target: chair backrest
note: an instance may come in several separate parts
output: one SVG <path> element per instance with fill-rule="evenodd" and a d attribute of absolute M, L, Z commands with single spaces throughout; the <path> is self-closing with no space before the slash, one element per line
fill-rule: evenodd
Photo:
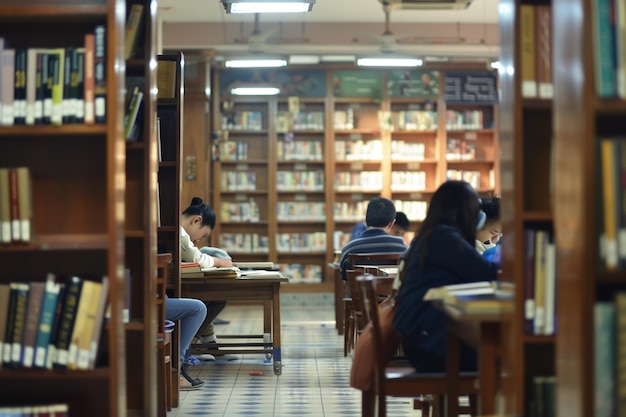
<path fill-rule="evenodd" d="M 364 318 L 363 311 L 364 308 L 363 303 L 363 299 L 357 283 L 357 277 L 363 275 L 363 272 L 358 270 L 347 270 L 346 275 L 353 307 L 358 332 L 362 330 L 367 322 Z"/>
<path fill-rule="evenodd" d="M 364 268 L 373 267 L 365 272 L 375 275 L 379 275 L 377 266 L 391 266 L 399 264 L 402 253 L 395 253 L 377 252 L 375 253 L 349 253 L 348 258 L 350 265 L 349 269 L 355 269 L 356 266 Z"/>
<path fill-rule="evenodd" d="M 172 258 L 172 253 L 163 253 L 157 255 L 157 274 L 156 278 L 157 312 L 157 333 L 164 333 L 165 329 L 165 302 L 167 279 L 168 266 L 171 262 Z"/>

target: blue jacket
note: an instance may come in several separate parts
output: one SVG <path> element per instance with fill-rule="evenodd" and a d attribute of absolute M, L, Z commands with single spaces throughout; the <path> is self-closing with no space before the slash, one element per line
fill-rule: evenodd
<path fill-rule="evenodd" d="M 368 228 L 361 234 L 359 238 L 352 240 L 345 245 L 342 250 L 342 256 L 340 262 L 342 280 L 346 280 L 346 270 L 351 268 L 350 261 L 347 254 L 354 253 L 404 253 L 407 247 L 403 239 L 397 236 L 390 235 L 382 229 L 376 228 Z"/>
<path fill-rule="evenodd" d="M 441 224 L 435 228 L 429 238 L 428 255 L 425 265 L 421 263 L 424 242 L 412 242 L 418 245 L 410 254 L 411 249 L 407 252 L 411 257 L 407 260 L 401 286 L 398 305 L 393 326 L 401 333 L 402 337 L 409 340 L 416 348 L 430 352 L 441 357 L 445 356 L 446 342 L 446 315 L 422 299 L 428 289 L 441 286 L 479 281 L 496 281 L 499 266 L 487 260 L 477 252 L 474 246 L 465 241 L 457 228 Z"/>

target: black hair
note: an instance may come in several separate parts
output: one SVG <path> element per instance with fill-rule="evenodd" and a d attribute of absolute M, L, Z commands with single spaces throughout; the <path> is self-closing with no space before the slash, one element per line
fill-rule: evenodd
<path fill-rule="evenodd" d="M 374 197 L 368 204 L 366 212 L 366 225 L 369 227 L 385 227 L 395 219 L 396 215 L 395 206 L 391 200 L 381 197 Z"/>
<path fill-rule="evenodd" d="M 215 226 L 216 222 L 216 215 L 213 209 L 208 205 L 203 203 L 202 199 L 198 197 L 193 197 L 190 206 L 183 211 L 183 215 L 191 216 L 200 215 L 202 218 L 202 226 L 209 226 L 212 230 Z"/>
<path fill-rule="evenodd" d="M 481 197 L 481 209 L 485 212 L 486 216 L 486 224 L 490 224 L 500 219 L 500 198 L 495 196 L 490 197 Z"/>
<path fill-rule="evenodd" d="M 395 224 L 399 226 L 401 229 L 406 230 L 404 231 L 409 230 L 410 226 L 410 222 L 408 218 L 404 212 L 398 211 L 396 214 L 395 220 L 396 220 Z"/>
<path fill-rule="evenodd" d="M 424 248 L 422 252 L 422 265 L 424 265 L 428 255 L 428 240 L 435 227 L 442 225 L 449 225 L 459 229 L 463 237 L 470 245 L 474 246 L 475 242 L 476 231 L 478 215 L 480 210 L 480 201 L 475 191 L 470 184 L 464 181 L 449 180 L 440 185 L 434 194 L 429 204 L 426 217 L 423 222 L 413 244 L 421 241 Z"/>

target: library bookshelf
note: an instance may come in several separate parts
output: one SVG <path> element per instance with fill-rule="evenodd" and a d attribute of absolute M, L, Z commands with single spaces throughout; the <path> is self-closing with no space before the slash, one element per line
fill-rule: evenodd
<path fill-rule="evenodd" d="M 126 145 L 125 250 L 125 265 L 128 277 L 129 319 L 126 325 L 126 367 L 128 415 L 157 415 L 157 389 L 156 322 L 157 318 L 156 303 L 156 251 L 157 245 L 156 200 L 157 150 L 156 145 L 156 97 L 153 91 L 156 84 L 156 71 L 150 64 L 155 61 L 156 39 L 156 9 L 154 0 L 133 0 L 126 3 L 126 37 L 136 36 L 133 49 L 125 52 L 126 62 L 125 81 L 125 121 L 130 127 L 124 130 L 132 132 L 130 140 L 125 133 Z M 133 96 L 138 107 L 137 116 L 133 117 Z"/>
<path fill-rule="evenodd" d="M 109 281 L 110 318 L 104 327 L 94 370 L 61 371 L 2 367 L 0 371 L 0 406 L 28 406 L 51 403 L 66 403 L 70 414 L 109 417 L 126 415 L 126 336 L 123 323 L 124 279 L 125 145 L 121 135 L 123 119 L 123 29 L 123 3 L 115 0 L 89 0 L 78 2 L 36 0 L 26 3 L 18 1 L 3 1 L 0 7 L 0 35 L 6 48 L 77 48 L 85 46 L 85 34 L 93 34 L 97 30 L 106 45 L 101 49 L 106 95 L 102 122 L 91 125 L 83 124 L 0 126 L 0 167 L 28 166 L 32 184 L 31 236 L 29 242 L 0 245 L 0 283 L 5 284 L 17 280 L 27 283 L 43 282 L 49 272 L 62 276 L 75 275 L 98 282 L 106 275 Z"/>
<path fill-rule="evenodd" d="M 539 379 L 553 378 L 555 374 L 555 331 L 541 329 L 535 317 L 535 295 L 533 287 L 539 287 L 534 258 L 541 256 L 534 246 L 536 231 L 545 231 L 553 243 L 555 217 L 552 197 L 552 175 L 554 151 L 553 138 L 553 100 L 547 97 L 539 98 L 538 79 L 532 75 L 529 80 L 526 71 L 529 65 L 534 73 L 536 57 L 534 30 L 523 17 L 533 17 L 536 9 L 546 7 L 550 10 L 550 1 L 533 1 L 505 0 L 500 5 L 501 62 L 500 81 L 502 97 L 499 113 L 500 163 L 502 194 L 501 216 L 504 233 L 503 242 L 502 280 L 514 283 L 516 288 L 515 303 L 516 307 L 513 319 L 502 324 L 501 339 L 502 350 L 500 376 L 501 395 L 495 400 L 500 412 L 531 416 L 535 411 L 538 398 L 536 394 Z M 559 284 L 556 297 L 560 304 L 561 288 Z M 560 258 L 557 263 L 558 274 L 562 274 Z M 561 333 L 561 324 L 559 319 L 557 333 Z M 529 55 L 527 46 L 529 42 L 532 47 Z M 559 316 L 551 313 L 550 320 Z M 527 39 L 529 31 L 534 36 Z M 547 30 L 552 31 L 548 23 Z"/>
<path fill-rule="evenodd" d="M 332 290 L 333 271 L 327 267 L 335 252 L 348 241 L 352 227 L 363 220 L 367 203 L 371 198 L 382 195 L 393 200 L 399 211 L 404 211 L 415 224 L 424 218 L 428 201 L 440 183 L 449 178 L 465 178 L 483 195 L 499 192 L 499 144 L 497 131 L 496 76 L 483 67 L 406 71 L 369 71 L 324 67 L 255 72 L 217 69 L 213 71 L 213 118 L 212 204 L 218 216 L 216 230 L 217 244 L 236 258 L 277 262 L 292 279 L 286 290 L 319 291 Z M 469 104 L 443 92 L 445 83 L 460 80 L 468 74 L 482 75 L 492 92 L 491 99 Z M 231 95 L 228 86 L 257 79 L 281 84 L 281 94 L 273 97 Z M 360 91 L 356 80 L 367 88 Z"/>

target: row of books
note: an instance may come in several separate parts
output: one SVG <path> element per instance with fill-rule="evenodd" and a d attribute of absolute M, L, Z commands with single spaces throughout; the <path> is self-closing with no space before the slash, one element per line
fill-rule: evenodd
<path fill-rule="evenodd" d="M 240 111 L 230 114 L 223 114 L 221 118 L 221 126 L 222 130 L 234 130 L 255 131 L 259 131 L 263 130 L 263 113 L 258 111 Z"/>
<path fill-rule="evenodd" d="M 470 110 L 460 111 L 448 110 L 446 113 L 446 129 L 450 131 L 461 130 L 477 130 L 485 128 L 484 121 L 484 111 Z"/>
<path fill-rule="evenodd" d="M 248 201 L 243 202 L 231 201 L 223 201 L 221 204 L 220 217 L 222 222 L 256 222 L 260 221 L 259 205 L 253 198 Z"/>
<path fill-rule="evenodd" d="M 306 252 L 325 252 L 326 248 L 326 232 L 314 232 L 310 233 L 276 233 L 276 248 L 279 253 Z"/>
<path fill-rule="evenodd" d="M 391 140 L 391 152 L 390 157 L 392 161 L 421 161 L 425 159 L 426 148 L 424 143 L 411 143 L 399 140 Z"/>
<path fill-rule="evenodd" d="M 374 139 L 365 141 L 360 139 L 355 140 L 339 140 L 335 141 L 335 156 L 337 161 L 351 161 L 374 160 L 382 160 L 383 151 L 382 142 L 380 139 Z"/>
<path fill-rule="evenodd" d="M 108 280 L 105 275 L 100 283 L 74 276 L 63 279 L 49 273 L 45 282 L 13 282 L 0 285 L 0 353 L 2 358 L 1 365 L 6 368 L 74 369 L 83 370 L 94 369 L 108 295 Z"/>
<path fill-rule="evenodd" d="M 459 180 L 466 181 L 476 189 L 480 189 L 481 180 L 481 175 L 480 171 L 456 169 L 450 169 L 446 171 L 446 176 L 447 180 Z"/>
<path fill-rule="evenodd" d="M 457 138 L 447 138 L 446 159 L 449 160 L 456 161 L 457 160 L 468 161 L 474 160 L 476 156 L 476 142 L 473 140 L 468 140 Z"/>
<path fill-rule="evenodd" d="M 603 417 L 624 416 L 626 411 L 626 291 L 617 291 L 612 298 L 596 302 L 594 309 L 593 335 L 594 339 L 593 347 L 594 373 L 594 417 Z"/>
<path fill-rule="evenodd" d="M 98 25 L 93 33 L 85 34 L 83 45 L 60 48 L 12 48 L 0 37 L 0 125 L 31 125 L 44 124 L 59 125 L 71 123 L 84 124 L 104 123 L 106 108 L 106 47 L 106 30 L 104 25 Z"/>
<path fill-rule="evenodd" d="M 335 221 L 349 221 L 358 222 L 363 220 L 365 216 L 368 201 L 352 201 L 348 202 L 344 201 L 343 202 L 335 201 L 334 203 L 333 214 Z"/>
<path fill-rule="evenodd" d="M 219 247 L 230 253 L 252 253 L 265 254 L 269 253 L 269 239 L 267 235 L 263 235 L 256 233 L 221 233 L 219 237 Z"/>
<path fill-rule="evenodd" d="M 256 181 L 256 172 L 229 171 L 223 172 L 221 179 L 221 189 L 225 191 L 255 191 L 257 186 Z"/>
<path fill-rule="evenodd" d="M 521 67 L 520 72 L 522 97 L 529 98 L 552 99 L 553 95 L 552 40 L 552 11 L 550 5 L 521 4 L 520 9 L 520 31 L 519 44 Z"/>
<path fill-rule="evenodd" d="M 426 201 L 414 201 L 398 200 L 394 200 L 394 205 L 397 211 L 404 212 L 409 220 L 421 221 L 425 219 L 428 205 Z"/>
<path fill-rule="evenodd" d="M 358 192 L 369 191 L 379 191 L 383 189 L 383 173 L 379 171 L 363 171 L 359 172 L 335 172 L 335 191 L 354 191 Z"/>
<path fill-rule="evenodd" d="M 145 81 L 144 77 L 126 77 L 126 93 L 124 111 L 123 131 L 124 137 L 127 141 L 137 141 L 140 136 L 143 119 L 143 113 L 144 91 Z"/>
<path fill-rule="evenodd" d="M 556 314 L 555 310 L 556 298 L 556 276 L 557 272 L 556 257 L 556 246 L 554 242 L 554 237 L 550 231 L 530 228 L 525 230 L 525 265 L 524 270 L 525 274 L 524 283 L 524 330 L 526 334 L 545 335 L 553 335 L 556 331 Z"/>
<path fill-rule="evenodd" d="M 291 264 L 279 264 L 280 272 L 284 275 L 289 277 L 289 283 L 322 283 L 322 266 L 317 264 L 297 264 L 293 263 Z"/>
<path fill-rule="evenodd" d="M 28 167 L 7 168 L 3 167 L 0 170 L 0 243 L 30 242 L 32 233 L 31 227 L 32 211 L 32 185 L 30 177 L 30 171 Z"/>
<path fill-rule="evenodd" d="M 324 202 L 285 201 L 279 201 L 277 204 L 276 214 L 279 221 L 324 221 L 326 218 L 325 208 L 326 206 Z"/>
<path fill-rule="evenodd" d="M 529 417 L 556 417 L 556 376 L 552 375 L 541 375 L 532 377 L 532 388 L 530 394 Z M 594 414 L 595 417 L 601 417 L 597 414 Z"/>
<path fill-rule="evenodd" d="M 31 406 L 1 407 L 0 408 L 0 416 L 3 417 L 69 417 L 69 404 L 54 404 Z"/>
<path fill-rule="evenodd" d="M 309 140 L 289 140 L 286 139 L 277 141 L 277 159 L 280 161 L 317 161 L 324 162 L 323 144 L 322 141 L 318 140 L 311 141 Z"/>
<path fill-rule="evenodd" d="M 432 110 L 404 110 L 400 111 L 379 111 L 378 114 L 380 129 L 394 132 L 395 131 L 401 132 L 404 131 L 423 131 L 436 130 L 438 127 L 438 115 L 436 111 Z"/>
<path fill-rule="evenodd" d="M 592 0 L 592 32 L 595 88 L 597 96 L 603 98 L 626 98 L 626 6 L 623 2 L 616 0 Z"/>
<path fill-rule="evenodd" d="M 277 132 L 281 133 L 302 130 L 324 130 L 325 127 L 324 112 L 318 111 L 312 111 L 306 112 L 300 111 L 298 112 L 278 112 L 276 119 L 276 128 Z"/>
<path fill-rule="evenodd" d="M 341 251 L 344 246 L 351 240 L 351 232 L 346 232 L 341 230 L 337 230 L 333 232 L 333 249 L 336 251 Z"/>
<path fill-rule="evenodd" d="M 223 141 L 216 144 L 216 149 L 213 153 L 217 153 L 216 159 L 222 161 L 244 161 L 248 160 L 248 143 L 241 141 Z"/>
<path fill-rule="evenodd" d="M 323 191 L 325 184 L 324 178 L 325 178 L 323 170 L 304 171 L 287 171 L 279 170 L 277 174 L 276 186 L 278 191 Z"/>
<path fill-rule="evenodd" d="M 422 171 L 393 171 L 391 174 L 391 191 L 422 191 L 426 189 L 426 172 Z"/>

